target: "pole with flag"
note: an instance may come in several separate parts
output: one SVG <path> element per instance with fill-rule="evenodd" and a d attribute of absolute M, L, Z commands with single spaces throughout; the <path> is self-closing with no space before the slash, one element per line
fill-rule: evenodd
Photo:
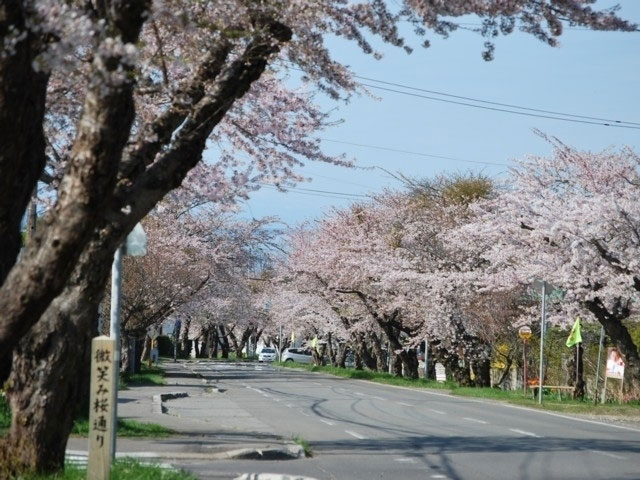
<path fill-rule="evenodd" d="M 570 348 L 576 345 L 576 361 L 575 365 L 576 371 L 575 390 L 573 391 L 577 394 L 579 392 L 580 384 L 580 345 L 582 342 L 580 321 L 580 317 L 578 316 L 575 321 L 568 338 L 567 337 L 566 346 Z"/>

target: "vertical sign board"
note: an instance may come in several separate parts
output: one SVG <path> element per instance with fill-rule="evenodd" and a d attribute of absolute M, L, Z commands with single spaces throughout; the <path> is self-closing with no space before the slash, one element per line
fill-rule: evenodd
<path fill-rule="evenodd" d="M 89 432 L 89 444 L 88 477 L 92 480 L 108 480 L 112 458 L 112 435 L 115 435 L 112 413 L 116 400 L 115 382 L 116 378 L 115 359 L 115 341 L 107 336 L 102 336 L 92 339 L 92 349 L 90 393 Z"/>
<path fill-rule="evenodd" d="M 446 380 L 446 371 L 444 366 L 440 363 L 436 363 L 435 365 L 436 379 L 437 382 L 445 382 Z"/>
<path fill-rule="evenodd" d="M 605 373 L 605 379 L 602 403 L 606 402 L 606 395 L 607 379 L 612 378 L 621 380 L 620 393 L 620 402 L 622 404 L 624 375 L 625 363 L 623 357 L 616 347 L 607 349 L 607 357 Z"/>

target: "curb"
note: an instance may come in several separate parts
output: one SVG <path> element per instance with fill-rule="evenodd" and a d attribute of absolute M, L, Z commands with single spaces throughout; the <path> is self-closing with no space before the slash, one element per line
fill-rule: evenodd
<path fill-rule="evenodd" d="M 299 476 L 293 476 L 285 474 L 261 473 L 248 473 L 235 478 L 234 480 L 317 480 L 313 477 Z"/>
<path fill-rule="evenodd" d="M 224 393 L 227 389 L 221 389 L 211 384 L 210 380 L 208 380 L 206 376 L 200 373 L 195 371 L 190 365 L 184 364 L 184 368 L 188 369 L 192 374 L 201 379 L 201 382 L 209 386 L 207 389 L 207 393 Z"/>
<path fill-rule="evenodd" d="M 160 414 L 166 414 L 167 410 L 166 406 L 164 405 L 164 401 L 179 398 L 183 398 L 189 396 L 187 392 L 170 392 L 168 393 L 158 394 L 153 396 L 152 408 L 152 412 Z"/>
<path fill-rule="evenodd" d="M 277 447 L 261 449 L 247 448 L 232 450 L 224 452 L 208 453 L 170 452 L 116 452 L 116 458 L 153 459 L 166 460 L 229 460 L 240 459 L 267 460 L 287 460 L 305 458 L 304 449 L 298 445 L 291 444 Z M 65 454 L 76 458 L 85 457 L 89 454 L 85 451 L 67 450 Z"/>

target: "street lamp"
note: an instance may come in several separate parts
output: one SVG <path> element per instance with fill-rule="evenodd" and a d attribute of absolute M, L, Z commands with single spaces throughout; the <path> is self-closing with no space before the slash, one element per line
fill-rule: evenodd
<path fill-rule="evenodd" d="M 121 356 L 120 349 L 120 341 L 119 337 L 121 301 L 122 273 L 122 259 L 123 255 L 137 256 L 142 256 L 146 254 L 146 235 L 140 223 L 138 223 L 129 234 L 124 243 L 115 251 L 112 267 L 111 300 L 110 315 L 110 336 L 114 341 L 115 345 L 114 364 L 119 373 Z M 112 455 L 115 459 L 116 445 L 118 380 L 118 376 L 116 373 L 114 380 L 115 403 L 112 410 L 111 426 L 113 424 L 111 444 L 112 442 Z"/>

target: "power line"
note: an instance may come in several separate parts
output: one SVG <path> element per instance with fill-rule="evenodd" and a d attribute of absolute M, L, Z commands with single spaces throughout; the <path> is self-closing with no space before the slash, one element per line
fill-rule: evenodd
<path fill-rule="evenodd" d="M 368 195 L 347 193 L 341 192 L 321 190 L 303 188 L 301 187 L 289 187 L 279 188 L 273 185 L 269 184 L 265 184 L 261 183 L 260 185 L 264 187 L 271 188 L 279 191 L 283 193 L 289 192 L 300 193 L 304 193 L 309 195 L 318 196 L 332 196 L 329 198 L 357 199 L 370 198 L 370 196 Z"/>
<path fill-rule="evenodd" d="M 380 86 L 362 83 L 363 86 L 430 100 L 495 111 L 533 117 L 564 121 L 569 122 L 611 127 L 634 129 L 640 129 L 640 122 L 625 121 L 592 116 L 573 114 L 541 109 L 485 100 L 415 87 L 387 81 L 357 75 L 353 75 L 353 78 L 384 84 L 401 88 L 454 98 L 507 108 L 498 108 L 472 104 L 423 95 L 386 88 Z M 293 66 L 291 62 L 283 60 L 289 68 L 305 73 L 303 69 Z M 525 112 L 520 112 L 508 109 L 513 108 L 527 111 Z M 538 114 L 532 113 L 527 112 L 538 112 Z"/>
<path fill-rule="evenodd" d="M 517 111 L 500 108 L 478 105 L 439 98 L 387 88 L 369 84 L 363 83 L 361 85 L 380 90 L 392 92 L 409 96 L 447 103 L 455 104 L 465 106 L 481 109 L 532 117 L 543 118 L 575 123 L 587 124 L 611 127 L 634 129 L 640 130 L 640 126 L 636 127 L 631 125 L 613 124 L 569 118 L 565 118 L 548 115 L 544 115 Z"/>
<path fill-rule="evenodd" d="M 496 102 L 458 95 L 432 90 L 425 89 L 377 79 L 362 76 L 354 75 L 355 78 L 407 89 L 417 91 L 454 98 L 504 107 L 513 108 L 529 111 L 548 114 L 591 120 L 602 122 L 609 122 L 619 124 L 626 124 L 640 126 L 640 123 L 596 117 L 566 113 L 555 111 L 539 109 L 511 104 Z"/>
<path fill-rule="evenodd" d="M 321 137 L 320 140 L 336 143 L 350 145 L 360 147 L 380 150 L 426 157 L 432 158 L 477 164 L 487 165 L 506 166 L 510 166 L 509 164 L 496 162 L 491 162 L 472 160 L 424 153 L 381 146 L 366 144 L 330 139 Z"/>

